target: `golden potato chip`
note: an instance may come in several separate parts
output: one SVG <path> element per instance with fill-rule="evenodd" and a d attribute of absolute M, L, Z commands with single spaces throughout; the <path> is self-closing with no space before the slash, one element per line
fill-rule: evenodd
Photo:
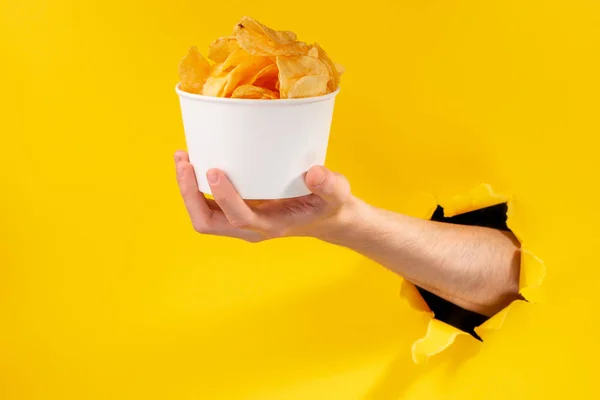
<path fill-rule="evenodd" d="M 309 75 L 298 79 L 294 85 L 289 91 L 287 98 L 300 98 L 321 96 L 328 93 L 328 82 L 330 82 L 329 76 L 325 75 Z"/>
<path fill-rule="evenodd" d="M 280 81 L 289 78 L 299 77 L 307 75 L 328 75 L 328 70 L 325 64 L 319 59 L 307 56 L 280 56 L 275 59 L 280 72 Z"/>
<path fill-rule="evenodd" d="M 227 75 L 227 80 L 220 97 L 229 97 L 237 86 L 246 79 L 249 79 L 272 62 L 268 57 L 253 57 L 244 61 L 237 66 L 230 72 Z"/>
<path fill-rule="evenodd" d="M 313 49 L 316 48 L 318 51 L 318 57 L 326 66 L 330 75 L 331 79 L 328 84 L 328 87 L 331 92 L 334 92 L 338 88 L 340 80 L 340 75 L 339 71 L 336 66 L 323 49 L 315 42 Z"/>
<path fill-rule="evenodd" d="M 289 92 L 299 79 L 308 75 L 320 75 L 325 77 L 328 82 L 331 79 L 328 68 L 320 59 L 308 56 L 281 56 L 276 59 L 279 72 L 279 78 L 281 98 L 287 98 L 289 93 Z"/>
<path fill-rule="evenodd" d="M 227 81 L 227 76 L 213 77 L 215 76 L 209 76 L 206 80 L 202 90 L 202 94 L 207 96 L 222 97 L 223 90 Z"/>
<path fill-rule="evenodd" d="M 209 76 L 212 77 L 217 77 L 222 76 L 225 68 L 224 69 L 223 63 L 218 63 L 220 64 L 214 64 L 211 68 Z"/>
<path fill-rule="evenodd" d="M 219 76 L 230 71 L 232 69 L 246 60 L 254 56 L 249 55 L 243 48 L 238 48 L 228 55 L 228 57 L 220 64 L 216 64 L 211 72 L 211 76 Z"/>
<path fill-rule="evenodd" d="M 217 63 L 223 63 L 231 53 L 240 48 L 240 47 L 235 36 L 229 36 L 227 37 L 222 37 L 215 40 L 210 44 L 207 56 L 209 59 Z"/>
<path fill-rule="evenodd" d="M 345 71 L 345 69 L 342 65 L 335 63 L 335 66 L 338 71 L 338 72 L 341 76 Z"/>
<path fill-rule="evenodd" d="M 267 36 L 269 39 L 278 44 L 290 44 L 296 41 L 296 35 L 294 32 L 286 31 L 277 31 L 270 28 L 254 19 L 247 16 L 245 16 L 240 19 L 236 28 L 239 28 L 239 25 L 244 25 L 248 28 L 258 33 L 261 33 Z"/>
<path fill-rule="evenodd" d="M 252 77 L 249 81 L 245 82 L 244 83 L 264 88 L 269 89 L 273 91 L 277 91 L 276 85 L 278 78 L 279 71 L 276 64 L 269 64 Z"/>
<path fill-rule="evenodd" d="M 192 46 L 188 51 L 187 55 L 184 57 L 179 66 L 179 71 L 181 90 L 191 93 L 200 94 L 202 91 L 204 83 L 210 72 L 210 65 L 206 59 L 202 55 L 196 46 Z"/>
<path fill-rule="evenodd" d="M 285 39 L 289 40 L 290 41 L 295 41 L 297 40 L 297 36 L 294 32 L 288 31 L 279 31 L 279 35 Z"/>
<path fill-rule="evenodd" d="M 236 88 L 233 92 L 231 96 L 233 98 L 258 99 L 278 99 L 279 95 L 275 92 L 264 88 L 251 85 L 241 85 Z"/>
<path fill-rule="evenodd" d="M 316 43 L 311 46 L 297 40 L 297 35 L 291 31 L 277 31 L 247 16 L 243 16 L 235 27 L 232 35 L 218 38 L 211 43 L 208 49 L 208 58 L 216 63 L 212 67 L 195 46 L 191 47 L 179 66 L 180 86 L 182 90 L 208 96 L 246 98 L 292 98 L 318 96 L 338 90 L 341 75 L 344 71 L 343 67 L 334 63 L 322 48 Z"/>
<path fill-rule="evenodd" d="M 234 33 L 240 46 L 249 53 L 256 56 L 306 55 L 308 51 L 308 46 L 304 43 L 295 40 L 295 34 L 288 31 L 276 31 L 268 27 L 249 17 L 243 17 L 234 28 Z"/>

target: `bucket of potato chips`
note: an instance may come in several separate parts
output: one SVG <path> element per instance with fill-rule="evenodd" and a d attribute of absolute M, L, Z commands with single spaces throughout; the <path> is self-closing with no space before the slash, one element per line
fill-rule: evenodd
<path fill-rule="evenodd" d="M 336 92 L 314 98 L 291 99 L 266 101 L 262 100 L 232 99 L 196 95 L 178 90 L 188 151 L 197 178 L 200 191 L 210 194 L 210 188 L 206 180 L 205 172 L 212 168 L 219 168 L 225 172 L 243 199 L 272 199 L 302 196 L 310 193 L 304 184 L 303 175 L 312 165 L 323 165 L 325 161 Z"/>
<path fill-rule="evenodd" d="M 207 61 L 195 46 L 191 47 L 179 66 L 180 82 L 177 86 L 190 161 L 196 172 L 199 189 L 206 194 L 211 193 L 204 173 L 211 168 L 223 169 L 243 199 L 274 199 L 296 197 L 310 193 L 304 183 L 304 174 L 311 166 L 325 163 L 335 99 L 339 91 L 339 84 L 342 68 L 333 62 L 318 44 L 309 45 L 299 41 L 293 32 L 273 30 L 248 17 L 244 17 L 236 24 L 232 35 L 216 39 L 209 47 Z"/>

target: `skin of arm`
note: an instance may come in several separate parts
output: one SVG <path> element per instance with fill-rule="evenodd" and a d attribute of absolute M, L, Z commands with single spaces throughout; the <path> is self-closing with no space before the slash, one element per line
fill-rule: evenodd
<path fill-rule="evenodd" d="M 519 297 L 520 251 L 518 242 L 512 233 L 482 227 L 458 225 L 424 220 L 376 208 L 359 201 L 350 223 L 346 222 L 344 227 L 327 236 L 322 240 L 352 249 L 400 275 L 412 283 L 461 307 L 491 317 Z"/>
<path fill-rule="evenodd" d="M 520 251 L 518 242 L 512 233 L 487 228 L 436 222 L 411 217 L 374 207 L 352 195 L 348 181 L 341 175 L 320 166 L 312 167 L 305 176 L 305 182 L 312 194 L 294 199 L 259 201 L 243 201 L 223 171 L 209 170 L 206 174 L 214 200 L 207 199 L 198 189 L 194 172 L 186 152 L 178 151 L 175 155 L 177 182 L 193 227 L 199 233 L 237 238 L 250 242 L 257 242 L 284 237 L 311 237 L 358 252 L 405 278 L 412 283 L 461 307 L 490 317 L 519 297 Z"/>

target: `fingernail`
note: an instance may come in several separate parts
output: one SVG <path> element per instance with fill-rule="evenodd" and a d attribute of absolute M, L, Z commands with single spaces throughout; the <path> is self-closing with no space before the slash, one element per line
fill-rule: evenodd
<path fill-rule="evenodd" d="M 206 175 L 207 177 L 208 182 L 211 184 L 215 184 L 217 183 L 219 178 L 218 175 L 217 171 L 211 170 L 209 170 Z"/>
<path fill-rule="evenodd" d="M 180 160 L 181 162 L 181 157 L 176 153 L 175 152 L 174 159 L 177 164 Z"/>
<path fill-rule="evenodd" d="M 326 178 L 326 174 L 324 168 L 319 168 L 320 174 L 320 176 L 317 183 L 313 186 L 317 187 L 323 184 L 324 183 Z"/>
<path fill-rule="evenodd" d="M 184 169 L 183 164 L 179 164 L 179 162 L 176 166 L 177 177 L 179 178 L 183 178 L 184 174 Z"/>

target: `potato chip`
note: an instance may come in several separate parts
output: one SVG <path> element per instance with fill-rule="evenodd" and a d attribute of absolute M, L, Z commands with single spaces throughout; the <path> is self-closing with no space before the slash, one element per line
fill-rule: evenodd
<path fill-rule="evenodd" d="M 234 28 L 234 33 L 240 46 L 249 53 L 256 56 L 306 55 L 308 51 L 308 47 L 305 43 L 294 40 L 296 35 L 292 32 L 286 31 L 276 31 L 268 27 L 249 17 L 243 17 Z"/>
<path fill-rule="evenodd" d="M 277 90 L 276 85 L 278 78 L 279 71 L 276 64 L 270 64 L 265 67 L 252 77 L 251 79 L 244 83 L 268 89 L 275 91 L 279 91 Z"/>
<path fill-rule="evenodd" d="M 337 67 L 322 48 L 315 42 L 313 49 L 317 49 L 318 53 L 318 57 L 326 66 L 330 75 L 331 79 L 328 84 L 328 87 L 331 92 L 334 92 L 338 88 L 340 80 L 340 75 L 339 71 Z"/>
<path fill-rule="evenodd" d="M 240 19 L 236 28 L 239 28 L 239 25 L 244 25 L 248 28 L 258 33 L 261 33 L 267 36 L 269 39 L 278 44 L 291 44 L 296 41 L 297 38 L 295 33 L 290 31 L 276 31 L 270 28 L 254 19 L 247 16 L 245 16 Z"/>
<path fill-rule="evenodd" d="M 342 65 L 335 63 L 335 66 L 338 71 L 338 72 L 341 76 L 345 71 L 345 69 Z"/>
<path fill-rule="evenodd" d="M 223 63 L 218 63 L 220 64 L 214 64 L 211 69 L 209 76 L 212 77 L 219 77 L 224 75 L 225 67 L 224 69 Z"/>
<path fill-rule="evenodd" d="M 321 75 L 325 77 L 328 82 L 331 79 L 328 68 L 320 59 L 308 56 L 281 56 L 276 59 L 279 70 L 279 78 L 281 98 L 287 98 L 289 92 L 299 79 L 308 75 Z"/>
<path fill-rule="evenodd" d="M 279 31 L 279 35 L 284 38 L 290 41 L 295 41 L 297 40 L 297 36 L 294 32 L 288 31 Z"/>
<path fill-rule="evenodd" d="M 213 77 L 215 76 L 209 76 L 206 81 L 204 85 L 202 90 L 202 94 L 206 96 L 222 97 L 223 90 L 227 81 L 227 76 Z"/>
<path fill-rule="evenodd" d="M 280 72 L 280 81 L 281 81 L 287 78 L 299 77 L 307 75 L 328 75 L 328 70 L 325 64 L 319 59 L 307 56 L 280 56 L 275 59 Z"/>
<path fill-rule="evenodd" d="M 328 93 L 328 83 L 330 79 L 328 75 L 309 75 L 298 79 L 294 85 L 289 91 L 287 98 L 300 98 L 321 96 Z"/>
<path fill-rule="evenodd" d="M 209 59 L 217 63 L 223 63 L 231 53 L 240 48 L 240 47 L 235 36 L 229 36 L 227 37 L 222 37 L 217 39 L 210 44 L 207 56 Z"/>
<path fill-rule="evenodd" d="M 218 97 L 255 98 L 293 98 L 319 96 L 338 90 L 341 75 L 344 71 L 342 66 L 334 63 L 322 48 L 316 42 L 312 47 L 298 40 L 297 35 L 291 31 L 277 31 L 247 16 L 243 16 L 234 28 L 232 35 L 220 37 L 213 41 L 208 48 L 208 58 L 216 63 L 212 66 L 200 53 L 196 47 L 191 47 L 179 66 L 180 88 L 188 92 Z"/>
<path fill-rule="evenodd" d="M 227 73 L 235 67 L 240 64 L 244 61 L 254 56 L 249 55 L 243 48 L 238 48 L 228 55 L 228 57 L 220 64 L 216 64 L 211 72 L 211 76 L 220 76 L 225 73 Z"/>
<path fill-rule="evenodd" d="M 184 57 L 179 66 L 179 73 L 181 86 L 181 90 L 191 93 L 200 94 L 202 91 L 204 83 L 210 72 L 210 65 L 206 59 L 202 55 L 196 46 L 192 46 L 188 51 L 187 55 Z"/>
<path fill-rule="evenodd" d="M 279 94 L 275 92 L 265 88 L 259 87 L 252 85 L 241 85 L 236 88 L 233 92 L 231 96 L 233 98 L 258 99 L 279 99 Z"/>
<path fill-rule="evenodd" d="M 246 79 L 249 79 L 265 67 L 271 63 L 271 60 L 266 57 L 253 57 L 244 61 L 237 66 L 230 72 L 227 75 L 227 80 L 220 97 L 229 97 L 237 86 Z"/>

